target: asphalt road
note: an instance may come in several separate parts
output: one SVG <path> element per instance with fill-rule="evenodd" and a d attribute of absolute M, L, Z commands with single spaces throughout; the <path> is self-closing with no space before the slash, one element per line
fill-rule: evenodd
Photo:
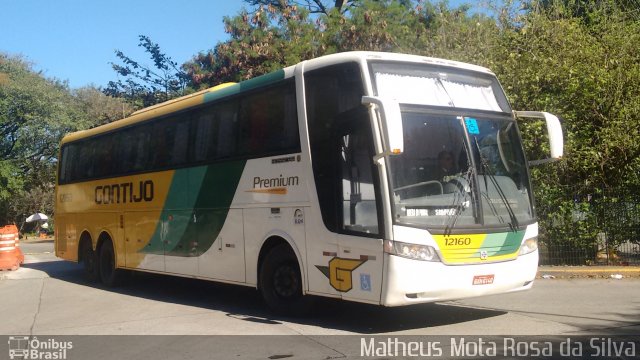
<path fill-rule="evenodd" d="M 219 341 L 224 344 L 221 358 L 238 354 L 245 358 L 285 358 L 343 358 L 351 352 L 343 349 L 357 347 L 362 336 L 396 336 L 475 335 L 479 336 L 516 335 L 572 336 L 579 335 L 640 335 L 640 278 L 610 279 L 537 279 L 532 291 L 443 303 L 396 308 L 387 308 L 322 299 L 317 299 L 314 314 L 306 318 L 293 318 L 274 316 L 269 312 L 254 289 L 183 278 L 140 273 L 131 274 L 120 288 L 110 289 L 84 281 L 80 265 L 59 260 L 54 257 L 52 243 L 22 243 L 27 262 L 16 272 L 0 272 L 0 295 L 5 309 L 0 322 L 0 334 L 49 336 L 86 335 L 283 335 L 276 338 L 259 336 L 250 342 L 265 344 L 248 347 L 245 337 L 169 337 L 179 343 L 178 348 L 187 342 L 194 358 L 202 354 L 212 355 L 209 349 L 196 344 L 211 344 Z M 168 353 L 155 354 L 147 348 L 146 354 L 151 358 L 174 358 Z M 154 337 L 144 342 L 166 341 L 165 337 Z M 99 337 L 82 340 L 90 343 L 99 341 Z M 100 347 L 107 358 L 110 352 Z M 127 355 L 141 357 L 141 352 Z M 324 335 L 355 335 L 351 336 L 328 336 Z M 130 337 L 118 337 L 119 341 Z M 287 346 L 280 346 L 286 340 Z"/>

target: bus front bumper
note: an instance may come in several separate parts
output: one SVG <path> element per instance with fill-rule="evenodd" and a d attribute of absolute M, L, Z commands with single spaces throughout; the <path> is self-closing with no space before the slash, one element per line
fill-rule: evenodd
<path fill-rule="evenodd" d="M 452 300 L 526 290 L 531 288 L 537 272 L 538 260 L 538 250 L 529 254 L 520 256 L 514 260 L 494 263 L 473 265 L 446 265 L 440 262 L 430 262 L 414 260 L 393 255 L 385 254 L 385 261 L 388 267 L 386 273 L 389 274 L 383 288 L 381 299 L 381 304 L 385 306 L 395 306 Z"/>

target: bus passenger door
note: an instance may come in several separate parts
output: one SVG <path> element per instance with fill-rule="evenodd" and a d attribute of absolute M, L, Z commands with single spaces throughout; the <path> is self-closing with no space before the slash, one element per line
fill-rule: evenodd
<path fill-rule="evenodd" d="M 373 161 L 374 151 L 371 127 L 367 114 L 359 109 L 348 113 L 343 117 L 336 133 L 337 160 L 338 180 L 338 212 L 340 216 L 338 220 L 338 243 L 339 247 L 338 256 L 342 260 L 336 271 L 341 272 L 338 278 L 341 282 L 343 298 L 356 301 L 379 303 L 381 291 L 383 266 L 383 236 L 381 204 L 378 173 Z"/>

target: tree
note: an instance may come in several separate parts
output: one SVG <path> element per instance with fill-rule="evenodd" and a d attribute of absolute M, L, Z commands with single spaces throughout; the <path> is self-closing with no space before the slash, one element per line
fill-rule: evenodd
<path fill-rule="evenodd" d="M 230 81 L 245 80 L 308 59 L 336 52 L 358 50 L 398 51 L 429 55 L 427 49 L 433 48 L 433 35 L 438 30 L 430 28 L 436 23 L 426 21 L 426 11 L 432 8 L 419 5 L 414 6 L 410 1 L 382 1 L 361 0 L 350 2 L 350 13 L 342 13 L 335 8 L 327 13 L 311 17 L 308 9 L 282 1 L 276 6 L 264 2 L 251 11 L 244 10 L 237 16 L 224 18 L 225 29 L 231 39 L 219 43 L 210 51 L 201 53 L 184 65 L 192 87 L 198 89 Z M 467 7 L 462 6 L 444 14 L 448 19 L 461 22 L 472 19 L 466 16 Z M 472 31 L 477 31 L 476 27 L 467 26 Z M 439 5 L 442 9 L 447 8 L 444 3 Z"/>
<path fill-rule="evenodd" d="M 334 0 L 330 1 L 316 0 L 294 1 L 282 0 L 246 0 L 244 1 L 253 6 L 258 6 L 271 7 L 281 11 L 289 7 L 294 6 L 305 8 L 310 14 L 320 14 L 329 15 L 332 10 L 335 10 L 340 13 L 345 13 L 355 6 L 356 6 L 359 0 Z"/>
<path fill-rule="evenodd" d="M 148 37 L 144 35 L 139 35 L 139 44 L 150 57 L 153 62 L 153 67 L 139 62 L 129 57 L 119 50 L 115 51 L 116 57 L 120 60 L 121 64 L 110 63 L 117 74 L 123 78 L 116 81 L 110 81 L 104 91 L 106 95 L 123 98 L 130 102 L 136 108 L 146 107 L 183 95 L 185 91 L 188 79 L 186 74 L 171 57 L 161 51 L 159 44 L 155 43 Z"/>
<path fill-rule="evenodd" d="M 528 4 L 529 12 L 502 20 L 502 27 L 493 68 L 498 73 L 514 107 L 521 109 L 538 109 L 553 112 L 561 117 L 565 131 L 565 157 L 561 162 L 543 167 L 533 168 L 532 172 L 541 224 L 540 229 L 542 239 L 549 244 L 560 244 L 573 251 L 596 251 L 597 233 L 620 229 L 628 236 L 617 236 L 615 241 L 633 240 L 627 226 L 605 222 L 611 217 L 603 217 L 602 212 L 619 211 L 630 205 L 625 199 L 625 194 L 636 193 L 640 187 L 640 136 L 637 117 L 640 106 L 640 57 L 636 46 L 640 41 L 640 23 L 637 11 L 630 11 L 613 0 L 586 3 L 569 1 L 533 1 Z M 535 146 L 535 139 L 540 138 L 541 129 L 522 125 L 526 147 Z M 625 221 L 623 217 L 616 217 L 615 222 Z"/>
<path fill-rule="evenodd" d="M 91 86 L 88 86 L 71 91 L 79 102 L 82 112 L 91 120 L 94 125 L 99 125 L 106 124 L 124 118 L 133 112 L 133 107 L 122 98 L 116 98 L 106 95 L 98 88 Z"/>
<path fill-rule="evenodd" d="M 46 193 L 49 198 L 53 198 L 53 186 L 55 179 L 55 169 L 60 141 L 63 135 L 69 132 L 89 127 L 92 123 L 82 112 L 77 100 L 72 96 L 66 84 L 57 80 L 47 79 L 40 73 L 33 71 L 30 64 L 18 57 L 0 54 L 0 153 L 2 157 L 0 164 L 0 223 L 19 222 L 31 211 L 53 211 L 52 201 L 43 201 L 47 208 L 23 208 L 24 200 L 36 192 Z"/>
<path fill-rule="evenodd" d="M 225 30 L 230 36 L 229 40 L 219 43 L 211 50 L 197 55 L 184 65 L 190 80 L 190 85 L 196 89 L 213 86 L 225 82 L 246 80 L 310 58 L 324 54 L 321 42 L 322 34 L 316 30 L 319 23 L 310 19 L 308 11 L 292 6 L 277 9 L 273 7 L 260 7 L 251 15 L 244 9 L 237 17 L 224 17 Z"/>
<path fill-rule="evenodd" d="M 556 112 L 563 118 L 567 133 L 566 157 L 561 168 L 557 168 L 559 184 L 575 184 L 585 190 L 590 189 L 640 186 L 640 144 L 637 140 L 640 136 L 634 115 L 640 108 L 640 100 L 637 96 L 640 82 L 640 57 L 635 46 L 640 40 L 640 21 L 628 21 L 628 14 L 613 7 L 614 2 L 603 2 L 600 8 L 591 8 L 586 16 L 591 20 L 587 23 L 582 16 L 557 17 L 549 15 L 549 10 L 528 13 L 519 23 L 518 27 L 512 27 L 504 33 L 501 40 L 503 51 L 495 69 L 501 74 L 515 107 L 543 109 Z"/>

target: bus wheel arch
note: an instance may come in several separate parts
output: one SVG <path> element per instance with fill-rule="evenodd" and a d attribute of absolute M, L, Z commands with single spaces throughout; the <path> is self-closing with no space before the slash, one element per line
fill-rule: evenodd
<path fill-rule="evenodd" d="M 96 244 L 95 250 L 99 255 L 101 247 L 107 242 L 110 242 L 113 248 L 114 244 L 112 239 L 113 239 L 109 232 L 105 230 L 103 230 L 99 235 Z M 114 248 L 114 252 L 115 254 L 115 250 Z"/>
<path fill-rule="evenodd" d="M 91 282 L 95 282 L 99 280 L 98 265 L 98 260 L 97 251 L 94 251 L 92 238 L 88 231 L 83 231 L 80 237 L 78 248 L 78 261 L 82 263 L 84 271 L 84 276 L 87 280 Z"/>
<path fill-rule="evenodd" d="M 284 238 L 277 236 L 272 236 L 265 241 L 260 251 L 258 263 L 258 288 L 264 300 L 271 309 L 278 313 L 286 313 L 296 315 L 301 315 L 305 313 L 309 310 L 309 297 L 304 295 L 304 287 L 303 274 L 301 262 L 293 247 Z"/>

